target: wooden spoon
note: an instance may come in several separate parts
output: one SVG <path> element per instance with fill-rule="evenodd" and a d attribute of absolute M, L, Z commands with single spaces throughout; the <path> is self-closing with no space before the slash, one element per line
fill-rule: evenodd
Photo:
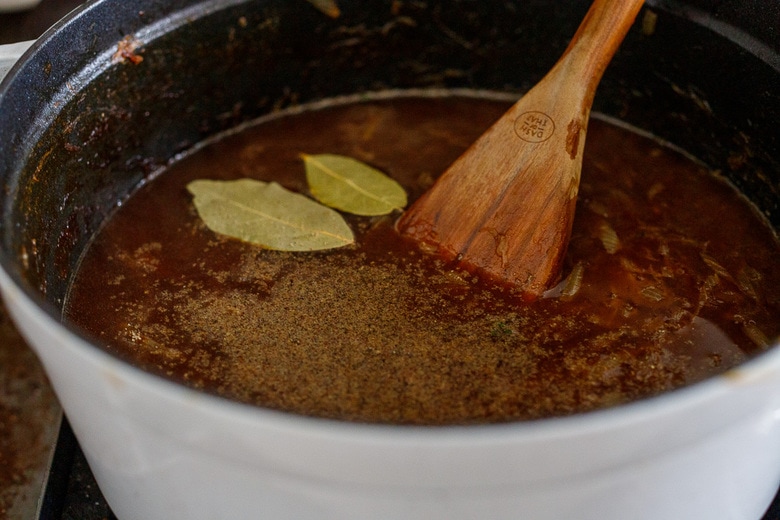
<path fill-rule="evenodd" d="M 528 299 L 534 299 L 558 280 L 571 230 L 579 184 L 586 130 L 594 94 L 603 73 L 643 4 L 643 0 L 595 0 L 562 57 L 541 81 L 526 94 L 441 175 L 434 185 L 401 216 L 397 224 L 398 230 L 427 249 L 433 249 L 444 257 L 494 281 L 516 287 Z"/>

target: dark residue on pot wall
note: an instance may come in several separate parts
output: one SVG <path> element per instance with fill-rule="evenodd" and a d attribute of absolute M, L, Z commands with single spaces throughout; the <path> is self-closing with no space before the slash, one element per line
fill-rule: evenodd
<path fill-rule="evenodd" d="M 62 54 L 35 54 L 18 76 L 24 87 L 41 95 L 37 106 L 19 88 L 2 100 L 4 110 L 17 110 L 18 116 L 2 122 L 2 134 L 14 137 L 0 147 L 0 170 L 22 172 L 6 181 L 6 189 L 21 192 L 16 206 L 2 207 L 3 225 L 15 225 L 19 231 L 4 244 L 6 251 L 27 252 L 30 269 L 22 276 L 44 291 L 52 304 L 61 304 L 71 273 L 90 235 L 121 198 L 180 153 L 208 136 L 281 108 L 326 97 L 387 88 L 463 87 L 509 91 L 519 95 L 541 78 L 565 48 L 589 2 L 565 3 L 533 1 L 340 1 L 341 17 L 331 19 L 304 1 L 267 0 L 237 5 L 214 15 L 191 10 L 188 20 L 166 20 L 167 12 L 180 8 L 179 1 L 161 3 L 144 0 L 121 5 L 129 11 L 119 17 L 100 3 L 91 6 L 90 26 L 77 17 L 51 37 Z M 606 73 L 596 96 L 594 109 L 620 118 L 677 144 L 721 172 L 747 193 L 776 228 L 780 223 L 778 203 L 780 152 L 775 124 L 780 118 L 780 93 L 777 70 L 720 36 L 665 11 L 673 2 L 649 2 L 649 7 L 657 16 L 652 33 L 643 33 L 640 23 L 631 32 Z M 138 41 L 132 52 L 143 60 L 113 60 L 121 41 Z M 25 165 L 10 163 L 12 157 L 30 157 Z M 156 30 L 143 32 L 144 25 L 157 22 Z M 46 175 L 53 169 L 67 171 L 67 175 Z M 70 196 L 78 189 L 91 197 Z M 159 36 L 162 28 L 174 28 L 170 34 Z"/>

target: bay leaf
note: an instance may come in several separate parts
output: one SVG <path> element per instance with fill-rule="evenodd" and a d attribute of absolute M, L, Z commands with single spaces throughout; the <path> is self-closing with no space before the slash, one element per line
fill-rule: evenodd
<path fill-rule="evenodd" d="M 349 226 L 339 213 L 305 196 L 288 190 L 274 182 L 268 183 L 251 179 L 220 181 L 200 179 L 190 182 L 186 187 L 194 197 L 193 202 L 199 215 L 206 225 L 213 231 L 271 249 L 290 251 L 313 251 L 340 247 L 354 243 L 354 236 Z"/>
<path fill-rule="evenodd" d="M 349 157 L 332 154 L 323 154 L 315 155 L 301 154 L 305 164 L 307 181 L 312 195 L 322 203 L 339 210 L 358 215 L 368 216 L 385 215 L 397 209 L 402 209 L 407 203 L 407 194 L 400 184 L 382 172 L 364 163 Z"/>

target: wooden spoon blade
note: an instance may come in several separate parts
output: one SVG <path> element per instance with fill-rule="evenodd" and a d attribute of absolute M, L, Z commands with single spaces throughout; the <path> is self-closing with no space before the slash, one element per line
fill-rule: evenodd
<path fill-rule="evenodd" d="M 515 119 L 503 117 L 442 175 L 434 186 L 421 197 L 410 210 L 403 214 L 397 225 L 401 232 L 437 252 L 447 260 L 459 262 L 461 266 L 484 275 L 494 281 L 508 284 L 531 296 L 541 294 L 558 275 L 563 259 L 572 224 L 581 162 L 571 159 L 568 154 L 554 154 L 555 162 L 546 159 L 538 148 L 561 146 L 560 138 L 552 139 L 554 123 L 541 114 L 525 112 Z M 506 139 L 517 140 L 517 132 L 523 132 L 530 141 L 523 144 L 511 143 L 512 154 L 492 153 L 498 147 L 504 149 Z M 511 113 L 521 110 L 524 105 L 516 105 Z"/>

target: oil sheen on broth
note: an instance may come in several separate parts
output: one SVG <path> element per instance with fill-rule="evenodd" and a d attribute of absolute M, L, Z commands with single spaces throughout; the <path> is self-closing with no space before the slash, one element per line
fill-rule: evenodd
<path fill-rule="evenodd" d="M 381 169 L 402 183 L 413 200 L 509 106 L 506 102 L 475 97 L 396 97 L 346 103 L 275 117 L 197 149 L 137 191 L 109 219 L 86 252 L 68 296 L 65 317 L 108 350 L 151 372 L 235 400 L 302 414 L 353 421 L 426 424 L 460 424 L 522 420 L 584 412 L 652 396 L 720 373 L 763 351 L 780 332 L 778 240 L 768 226 L 730 186 L 688 158 L 624 128 L 593 119 L 589 127 L 575 224 L 561 283 L 540 300 L 527 304 L 505 289 L 485 287 L 475 277 L 428 256 L 400 238 L 392 227 L 397 216 L 347 217 L 358 238 L 355 246 L 320 252 L 274 252 L 210 232 L 196 214 L 185 184 L 197 178 L 275 180 L 291 190 L 307 192 L 301 154 L 336 153 L 351 156 Z"/>

